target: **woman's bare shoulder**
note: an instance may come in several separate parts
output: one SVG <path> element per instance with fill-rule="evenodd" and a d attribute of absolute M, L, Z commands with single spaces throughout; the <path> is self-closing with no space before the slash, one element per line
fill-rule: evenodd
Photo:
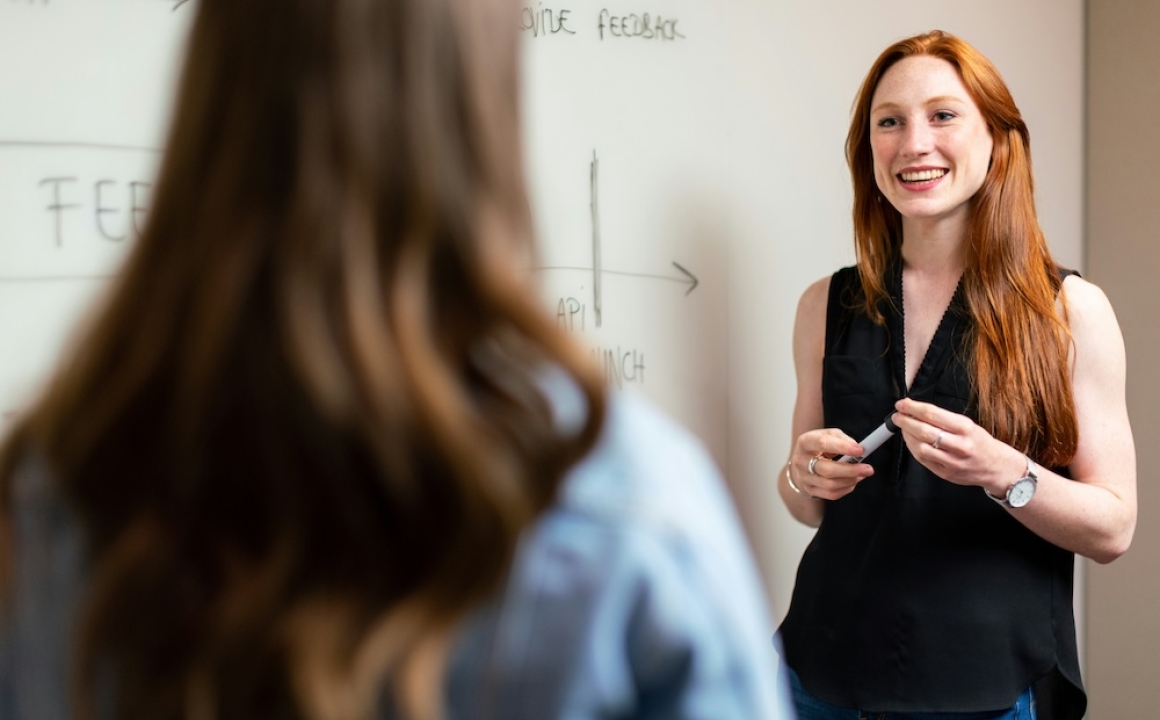
<path fill-rule="evenodd" d="M 797 318 L 799 325 L 804 320 L 814 321 L 820 318 L 824 320 L 832 276 L 828 275 L 811 283 L 803 292 L 799 300 L 797 311 Z"/>
<path fill-rule="evenodd" d="M 1110 331 L 1118 332 L 1119 325 L 1110 301 L 1104 291 L 1097 285 L 1077 275 L 1071 275 L 1064 279 L 1062 299 L 1066 307 L 1065 316 L 1073 334 L 1085 335 L 1093 332 L 1101 334 Z"/>

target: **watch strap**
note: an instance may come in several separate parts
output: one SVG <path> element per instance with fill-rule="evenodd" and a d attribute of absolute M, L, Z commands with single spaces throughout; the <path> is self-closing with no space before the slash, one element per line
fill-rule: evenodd
<path fill-rule="evenodd" d="M 1029 479 L 1037 483 L 1038 477 L 1034 463 L 1029 456 L 1025 454 L 1027 465 L 1025 474 L 1010 485 L 1003 497 L 993 495 L 983 487 L 983 490 L 986 496 L 997 503 L 1007 508 L 1014 508 L 1009 501 L 1010 493 L 1015 486 L 1024 479 Z"/>

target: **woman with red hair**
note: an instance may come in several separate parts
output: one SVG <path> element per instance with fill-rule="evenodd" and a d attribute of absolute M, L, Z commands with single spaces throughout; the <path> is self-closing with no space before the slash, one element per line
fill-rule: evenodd
<path fill-rule="evenodd" d="M 857 263 L 811 285 L 801 297 L 793 335 L 797 384 L 792 453 L 779 481 L 780 495 L 796 519 L 819 530 L 803 556 L 782 634 L 800 718 L 1078 718 L 1087 707 L 1079 670 L 1072 602 L 1075 553 L 1106 564 L 1128 550 L 1136 523 L 1135 452 L 1126 406 L 1124 343 L 1111 306 L 1101 290 L 1054 262 L 1036 217 L 1028 129 L 996 68 L 974 48 L 950 34 L 935 31 L 892 44 L 874 63 L 857 96 L 846 149 L 853 180 Z M 885 420 L 895 434 L 876 450 L 861 442 Z"/>

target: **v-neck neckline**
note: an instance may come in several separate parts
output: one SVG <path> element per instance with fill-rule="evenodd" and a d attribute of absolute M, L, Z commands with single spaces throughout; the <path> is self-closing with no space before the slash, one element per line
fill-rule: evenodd
<path fill-rule="evenodd" d="M 921 360 L 912 382 L 907 386 L 906 379 L 905 316 L 903 290 L 903 271 L 901 259 L 892 266 L 892 276 L 888 285 L 891 297 L 890 330 L 896 341 L 891 343 L 896 394 L 901 398 L 919 395 L 937 379 L 939 371 L 944 367 L 948 350 L 953 346 L 951 341 L 959 324 L 960 315 L 957 311 L 962 302 L 963 284 L 960 278 Z"/>

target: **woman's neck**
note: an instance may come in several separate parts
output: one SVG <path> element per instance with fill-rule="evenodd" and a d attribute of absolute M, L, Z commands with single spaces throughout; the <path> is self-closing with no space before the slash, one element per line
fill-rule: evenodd
<path fill-rule="evenodd" d="M 961 275 L 965 265 L 966 235 L 966 218 L 945 218 L 903 219 L 903 241 L 901 247 L 903 268 L 926 275 L 940 275 L 957 278 Z"/>

